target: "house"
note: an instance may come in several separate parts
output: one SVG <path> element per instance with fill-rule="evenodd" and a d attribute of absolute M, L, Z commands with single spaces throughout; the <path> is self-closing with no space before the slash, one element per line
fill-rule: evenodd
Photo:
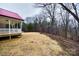
<path fill-rule="evenodd" d="M 0 8 L 0 37 L 8 36 L 17 35 L 21 35 L 22 31 L 22 24 L 23 20 L 18 14 L 4 9 Z"/>

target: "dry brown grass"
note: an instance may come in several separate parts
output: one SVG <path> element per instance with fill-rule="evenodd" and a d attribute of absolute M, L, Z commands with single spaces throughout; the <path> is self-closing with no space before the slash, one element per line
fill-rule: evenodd
<path fill-rule="evenodd" d="M 32 56 L 37 55 L 46 55 L 44 56 L 48 55 L 46 56 L 53 55 L 68 55 L 66 51 L 63 50 L 61 46 L 60 46 L 56 40 L 54 40 L 47 36 L 46 35 L 34 32 L 30 32 L 26 33 L 22 33 L 22 37 L 20 38 L 12 38 L 11 40 L 7 39 L 7 40 L 0 41 L 0 55 L 34 55 Z"/>
<path fill-rule="evenodd" d="M 78 56 L 79 54 L 79 42 L 77 42 L 73 40 L 67 38 L 67 39 L 61 36 L 53 35 L 49 34 L 45 34 L 50 37 L 51 37 L 51 38 L 56 40 L 64 50 L 65 51 L 66 51 L 68 55 L 74 56 Z"/>

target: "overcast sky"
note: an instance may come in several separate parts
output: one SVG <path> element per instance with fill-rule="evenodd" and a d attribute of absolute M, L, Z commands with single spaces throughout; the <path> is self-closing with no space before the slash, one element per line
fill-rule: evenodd
<path fill-rule="evenodd" d="M 0 8 L 6 9 L 13 12 L 18 13 L 24 20 L 26 17 L 30 17 L 40 13 L 40 10 L 42 9 L 36 8 L 35 8 L 33 3 L 0 3 Z"/>

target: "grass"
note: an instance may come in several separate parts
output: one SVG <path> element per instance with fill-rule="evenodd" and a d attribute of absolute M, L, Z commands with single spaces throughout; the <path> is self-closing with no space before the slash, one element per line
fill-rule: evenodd
<path fill-rule="evenodd" d="M 17 55 L 22 56 L 26 56 L 24 55 L 31 56 L 38 56 L 36 55 L 40 56 L 44 56 L 57 55 L 67 55 L 69 54 L 65 51 L 63 49 L 61 46 L 62 45 L 59 45 L 58 41 L 55 40 L 46 35 L 38 33 L 39 32 L 28 32 L 26 33 L 22 33 L 22 37 L 20 38 L 12 38 L 10 41 L 9 39 L 0 41 L 0 55 L 4 55 L 8 56 L 6 55 L 11 56 L 9 55 L 14 56 L 12 55 L 19 56 Z"/>
<path fill-rule="evenodd" d="M 74 56 L 78 56 L 79 54 L 79 42 L 77 42 L 73 40 L 71 40 L 67 38 L 67 39 L 61 36 L 54 35 L 48 34 L 44 34 L 52 38 L 53 39 L 55 39 L 63 49 L 63 50 L 67 52 L 68 55 Z"/>

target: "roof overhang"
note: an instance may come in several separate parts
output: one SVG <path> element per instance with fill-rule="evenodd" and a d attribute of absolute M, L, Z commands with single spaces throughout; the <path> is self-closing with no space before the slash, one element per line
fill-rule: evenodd
<path fill-rule="evenodd" d="M 12 18 L 16 20 L 18 20 L 23 21 L 23 19 L 19 16 L 20 15 L 14 12 L 9 11 L 5 9 L 0 8 L 0 16 L 2 16 Z"/>
<path fill-rule="evenodd" d="M 1 16 L 2 16 L 15 19 L 21 21 L 25 21 L 22 19 L 16 18 L 8 16 L 2 15 L 0 15 Z"/>

